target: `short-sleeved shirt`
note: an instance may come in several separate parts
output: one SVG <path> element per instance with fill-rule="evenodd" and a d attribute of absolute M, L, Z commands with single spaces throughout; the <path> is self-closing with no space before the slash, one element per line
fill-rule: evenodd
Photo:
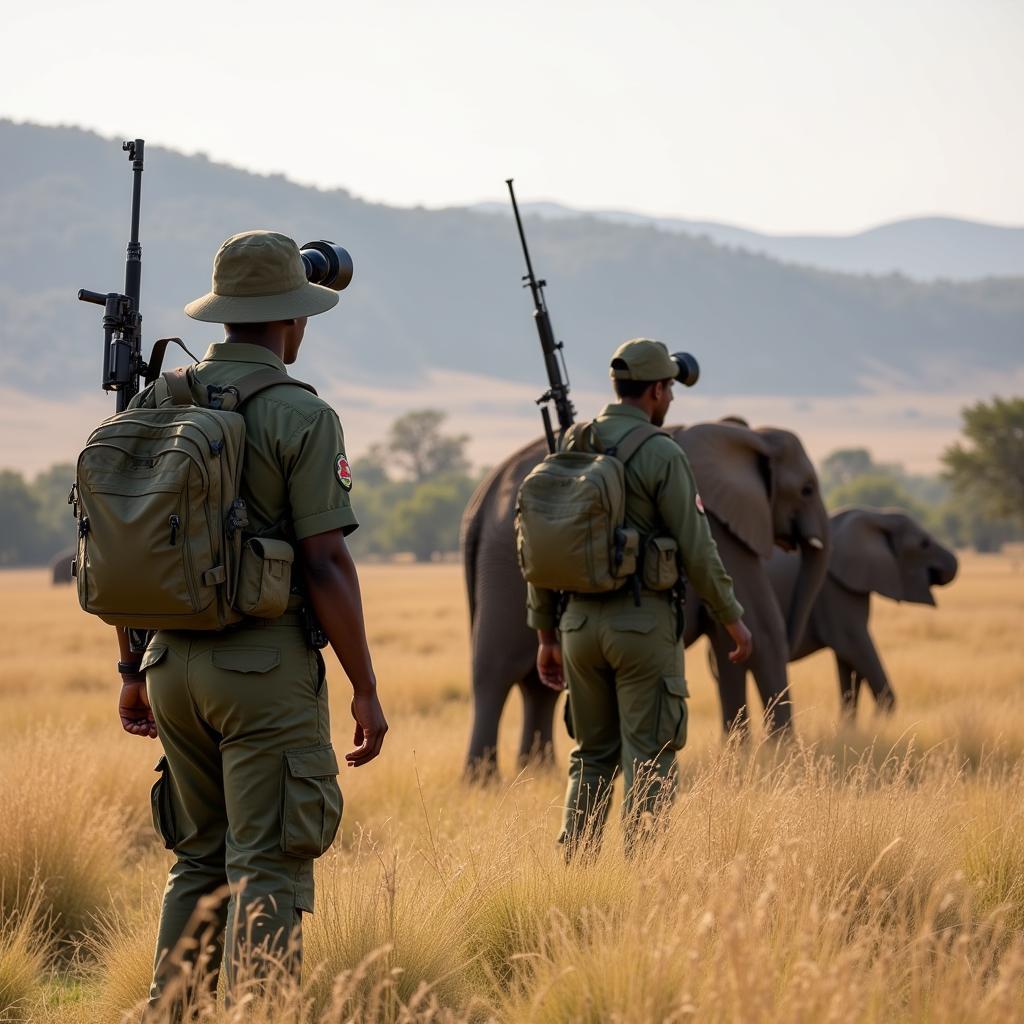
<path fill-rule="evenodd" d="M 735 622 L 744 612 L 734 595 L 732 581 L 721 561 L 715 541 L 711 533 L 692 471 L 685 453 L 670 436 L 658 435 L 645 442 L 627 463 L 625 469 L 625 525 L 636 530 L 641 537 L 669 536 L 675 539 L 686 574 L 717 620 L 724 623 Z M 606 406 L 593 424 L 603 448 L 615 447 L 640 423 L 649 421 L 647 415 L 635 406 L 619 403 Z M 534 629 L 552 629 L 555 625 L 556 594 L 528 586 L 528 623 Z"/>
<path fill-rule="evenodd" d="M 358 527 L 350 496 L 352 482 L 341 424 L 335 411 L 322 399 L 303 388 L 281 384 L 255 394 L 241 409 L 246 422 L 246 442 L 240 495 L 246 502 L 250 533 L 258 535 L 281 535 L 298 540 L 340 528 L 346 536 Z M 227 386 L 269 366 L 287 373 L 284 363 L 273 353 L 259 345 L 236 342 L 213 343 L 194 370 L 200 383 Z M 133 399 L 133 406 L 152 407 L 156 401 L 150 387 Z"/>

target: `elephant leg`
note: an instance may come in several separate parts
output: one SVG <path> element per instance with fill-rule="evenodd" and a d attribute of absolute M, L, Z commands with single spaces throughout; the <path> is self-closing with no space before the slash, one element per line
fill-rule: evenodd
<path fill-rule="evenodd" d="M 473 722 L 465 766 L 465 776 L 472 781 L 487 781 L 497 776 L 498 769 L 497 758 L 498 729 L 501 716 L 513 683 L 498 683 L 491 677 L 479 682 L 474 673 Z"/>
<path fill-rule="evenodd" d="M 752 673 L 764 708 L 764 724 L 767 735 L 788 735 L 792 729 L 792 705 L 788 682 L 789 641 L 786 622 L 762 563 L 758 560 L 744 566 L 736 566 L 747 570 L 743 578 L 743 593 L 740 600 L 745 609 L 745 618 L 753 637 L 753 653 L 747 667 Z M 719 626 L 715 630 L 729 644 L 724 652 L 719 652 L 718 661 L 720 669 L 725 665 L 731 665 L 726 656 L 733 645 L 723 627 Z"/>
<path fill-rule="evenodd" d="M 883 713 L 890 714 L 894 712 L 896 705 L 896 698 L 885 670 L 871 637 L 867 634 L 863 655 L 863 659 L 858 665 L 859 674 L 868 685 L 876 702 L 876 710 Z"/>
<path fill-rule="evenodd" d="M 544 765 L 554 765 L 553 724 L 559 693 L 542 683 L 534 666 L 525 676 L 520 684 L 524 708 L 522 733 L 519 754 L 519 764 L 521 768 L 530 761 Z"/>
<path fill-rule="evenodd" d="M 788 645 L 784 629 L 774 630 L 769 628 L 762 631 L 755 641 L 754 653 L 749 667 L 753 675 L 764 710 L 764 722 L 767 735 L 780 735 L 789 734 L 792 728 L 792 704 L 789 692 L 787 664 Z"/>
<path fill-rule="evenodd" d="M 840 694 L 840 714 L 843 721 L 851 724 L 856 716 L 860 682 L 858 674 L 850 663 L 836 654 L 836 662 Z"/>
<path fill-rule="evenodd" d="M 896 697 L 871 636 L 866 629 L 843 644 L 842 655 L 837 651 L 837 657 L 849 663 L 858 678 L 856 686 L 859 690 L 859 680 L 866 682 L 875 700 L 877 711 L 885 713 L 892 713 L 896 705 Z"/>
<path fill-rule="evenodd" d="M 731 640 L 724 629 L 716 625 L 709 637 L 712 645 L 716 667 L 714 674 L 717 680 L 722 712 L 723 727 L 727 737 L 734 734 L 745 740 L 749 734 L 749 714 L 746 698 L 746 667 L 734 665 L 728 658 L 728 654 L 732 647 Z"/>
<path fill-rule="evenodd" d="M 475 781 L 486 781 L 496 777 L 498 769 L 497 751 L 500 720 L 513 684 L 531 670 L 533 653 L 524 645 L 520 653 L 507 638 L 503 644 L 493 627 L 493 615 L 476 622 L 474 629 L 472 667 L 473 721 L 465 767 L 465 777 Z"/>

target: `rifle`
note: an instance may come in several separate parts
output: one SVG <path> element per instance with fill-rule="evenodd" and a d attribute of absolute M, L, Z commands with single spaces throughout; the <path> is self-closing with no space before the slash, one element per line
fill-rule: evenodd
<path fill-rule="evenodd" d="M 522 276 L 523 286 L 531 290 L 534 307 L 533 314 L 539 337 L 549 383 L 549 389 L 537 399 L 541 412 L 549 452 L 556 452 L 557 445 L 550 414 L 550 404 L 554 403 L 559 425 L 559 439 L 574 422 L 575 410 L 569 396 L 569 385 L 563 350 L 565 345 L 560 341 L 556 341 L 547 308 L 544 293 L 546 281 L 535 276 L 513 186 L 513 179 L 506 179 L 528 273 Z"/>
<path fill-rule="evenodd" d="M 97 293 L 86 289 L 79 289 L 78 300 L 104 306 L 103 328 L 104 332 L 102 388 L 116 393 L 116 412 L 123 412 L 139 390 L 140 378 L 145 373 L 147 384 L 152 383 L 160 373 L 165 350 L 169 344 L 176 343 L 188 352 L 179 338 L 160 339 L 156 342 L 148 363 L 142 358 L 140 297 L 141 289 L 142 248 L 139 239 L 141 204 L 141 183 L 144 166 L 144 139 L 124 141 L 122 147 L 132 164 L 133 179 L 130 236 L 127 248 L 124 292 Z M 129 647 L 134 653 L 145 649 L 149 636 L 145 631 L 128 628 Z M 72 486 L 68 504 L 74 504 L 76 491 Z"/>
<path fill-rule="evenodd" d="M 144 167 L 144 139 L 124 141 L 122 147 L 132 164 L 133 180 L 130 235 L 126 256 L 124 293 L 99 293 L 80 288 L 77 299 L 104 306 L 103 328 L 104 332 L 102 388 L 116 393 L 116 412 L 123 412 L 139 390 L 140 377 L 144 374 L 148 385 L 159 376 L 166 347 L 173 342 L 184 348 L 179 338 L 160 339 L 156 342 L 148 364 L 142 357 L 140 297 L 141 285 L 142 249 L 139 239 L 142 175 Z"/>

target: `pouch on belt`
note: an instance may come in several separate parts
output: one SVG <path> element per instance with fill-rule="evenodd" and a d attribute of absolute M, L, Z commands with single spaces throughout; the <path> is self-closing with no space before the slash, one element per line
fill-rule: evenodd
<path fill-rule="evenodd" d="M 283 540 L 253 537 L 246 542 L 242 550 L 238 587 L 235 605 L 245 615 L 262 618 L 277 618 L 286 611 L 291 587 L 291 575 L 294 553 L 292 546 Z"/>

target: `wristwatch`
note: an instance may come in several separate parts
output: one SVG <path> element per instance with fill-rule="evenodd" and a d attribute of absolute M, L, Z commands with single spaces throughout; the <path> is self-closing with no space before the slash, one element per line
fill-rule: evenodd
<path fill-rule="evenodd" d="M 140 667 L 140 663 L 129 663 L 119 660 L 117 664 L 118 673 L 122 675 L 141 675 L 145 673 Z"/>

